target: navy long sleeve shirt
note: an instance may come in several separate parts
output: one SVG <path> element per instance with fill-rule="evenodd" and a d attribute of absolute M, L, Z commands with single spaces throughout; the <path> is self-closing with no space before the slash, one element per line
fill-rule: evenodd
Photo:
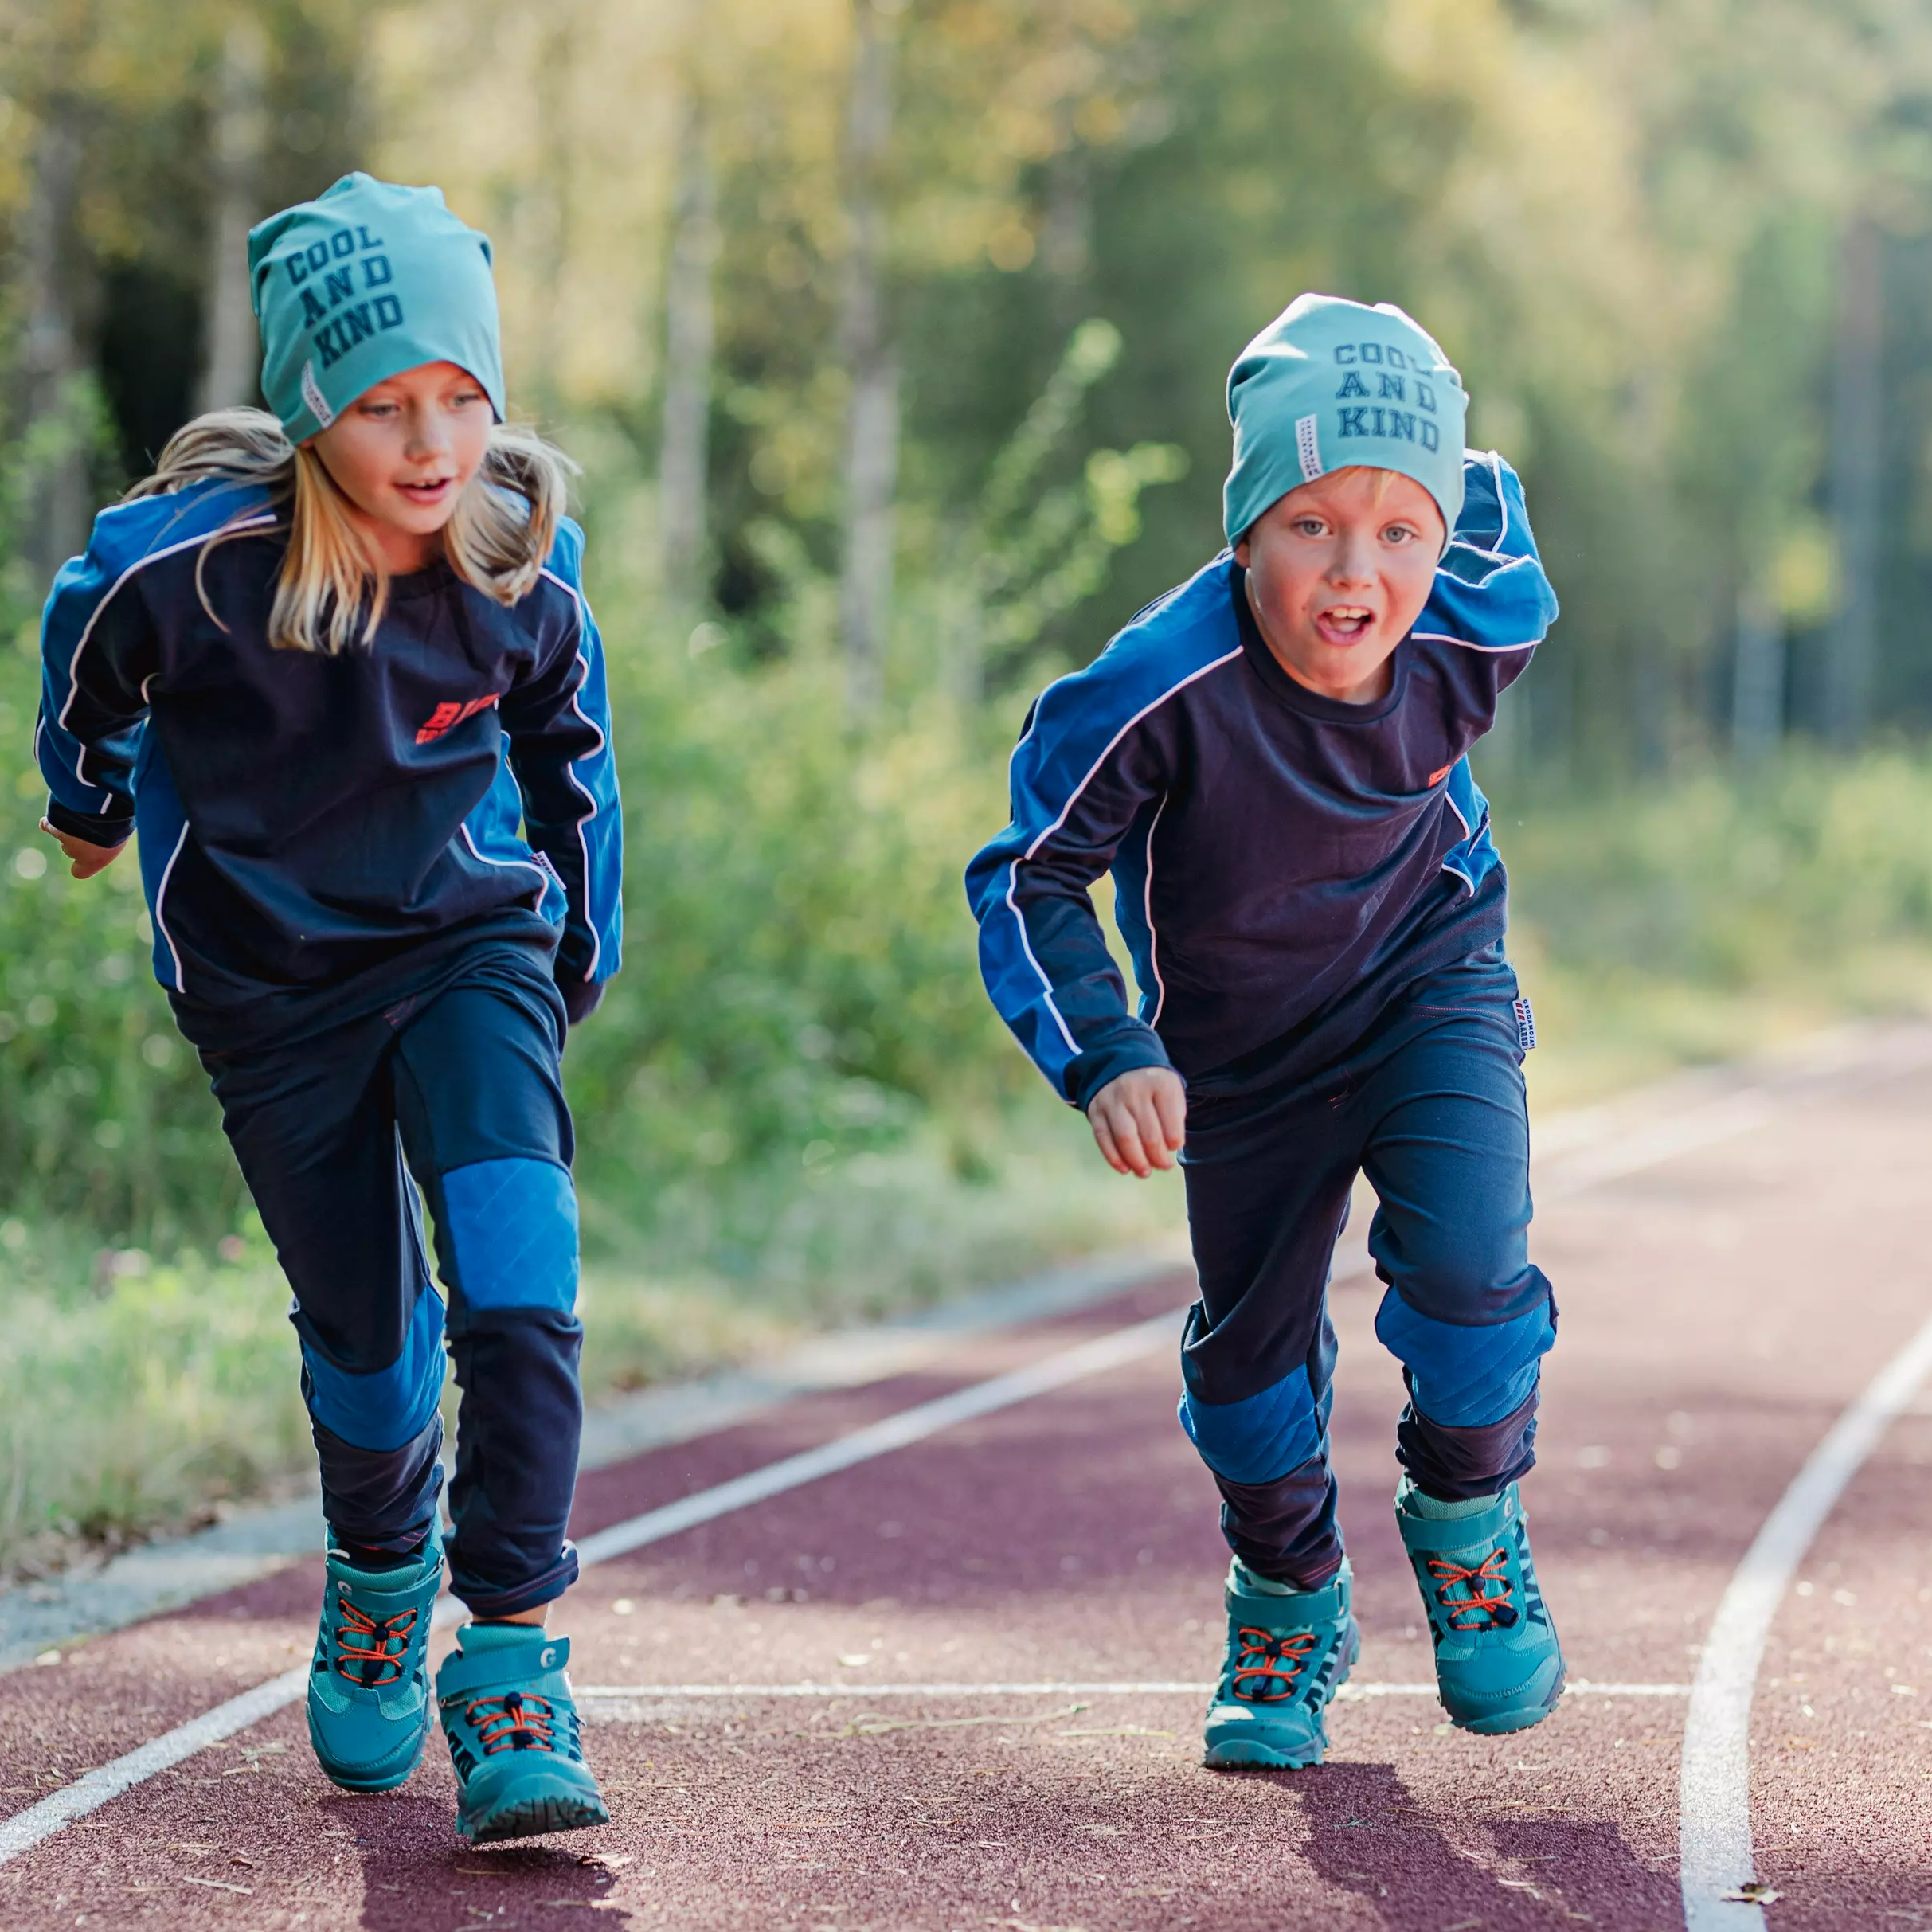
<path fill-rule="evenodd" d="M 581 588 L 582 534 L 566 522 L 537 587 L 509 609 L 461 582 L 444 563 L 395 579 L 373 640 L 334 656 L 269 647 L 266 631 L 287 526 L 260 491 L 217 482 L 111 506 L 97 518 L 88 550 L 57 576 L 43 621 L 44 685 L 37 747 L 55 827 L 100 844 L 116 844 L 137 827 L 158 976 L 197 1043 L 272 1031 L 307 997 L 372 972 L 381 976 L 482 936 L 504 936 L 553 948 L 566 999 L 609 978 L 620 964 L 621 831 L 600 643 Z"/>
<path fill-rule="evenodd" d="M 1076 1106 L 1131 1068 L 1171 1064 L 1187 1080 L 1191 1104 L 1239 1098 L 1332 1065 L 1403 984 L 1498 942 L 1507 923 L 1504 875 L 1467 757 L 1557 613 L 1514 471 L 1492 452 L 1465 458 L 1466 501 L 1422 618 L 1394 654 L 1390 691 L 1367 705 L 1344 704 L 1304 689 L 1281 669 L 1253 622 L 1241 569 L 1227 552 L 1138 616 L 1089 666 L 1052 684 L 1034 704 L 1011 763 L 1011 823 L 972 861 L 966 889 L 980 926 L 982 973 L 995 1005 L 1049 1081 Z M 1089 893 L 1109 870 L 1140 998 L 1132 1011 Z"/>

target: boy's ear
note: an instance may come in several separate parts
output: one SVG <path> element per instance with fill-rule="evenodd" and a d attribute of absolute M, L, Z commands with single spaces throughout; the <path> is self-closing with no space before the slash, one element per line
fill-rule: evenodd
<path fill-rule="evenodd" d="M 1233 546 L 1233 557 L 1237 564 L 1245 569 L 1249 566 L 1250 548 L 1249 538 L 1245 533 Z"/>

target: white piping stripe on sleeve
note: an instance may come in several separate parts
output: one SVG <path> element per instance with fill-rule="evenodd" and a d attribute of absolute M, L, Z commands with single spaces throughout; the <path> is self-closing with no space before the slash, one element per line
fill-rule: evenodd
<path fill-rule="evenodd" d="M 1131 729 L 1178 692 L 1222 666 L 1242 656 L 1244 647 L 1238 644 L 1233 650 L 1198 668 L 1165 690 L 1137 712 L 1119 729 L 1093 762 L 1054 821 L 1036 836 L 1021 858 L 1030 862 L 1043 843 L 1061 828 L 1074 808 L 1105 762 Z"/>
<path fill-rule="evenodd" d="M 119 589 L 143 568 L 175 553 L 213 541 L 229 530 L 249 530 L 276 522 L 276 512 L 270 510 L 165 546 L 145 554 L 129 565 L 96 603 L 82 630 L 68 663 L 69 690 L 56 720 L 63 730 L 68 729 L 68 718 L 78 690 L 78 665 L 100 614 Z M 76 779 L 84 783 L 85 745 L 79 745 L 74 771 Z"/>
<path fill-rule="evenodd" d="M 1537 639 L 1519 643 L 1500 645 L 1484 644 L 1450 634 L 1411 632 L 1410 642 L 1437 641 L 1491 655 L 1503 655 L 1535 650 L 1543 639 Z"/>
<path fill-rule="evenodd" d="M 1144 915 L 1149 937 L 1149 967 L 1154 976 L 1157 990 L 1156 1006 L 1149 1024 L 1156 1027 L 1164 1009 L 1165 985 L 1158 965 L 1157 941 L 1152 909 L 1152 890 L 1153 880 L 1153 850 L 1155 833 L 1171 794 L 1164 794 L 1150 824 L 1146 843 L 1144 894 Z"/>
<path fill-rule="evenodd" d="M 592 870 L 585 827 L 598 812 L 597 803 L 573 772 L 574 761 L 567 761 L 565 768 L 566 778 L 584 798 L 589 810 L 577 823 L 585 897 L 585 920 L 590 935 L 593 951 L 585 979 L 593 979 L 601 956 L 600 936 L 591 906 Z M 589 625 L 583 600 L 574 587 L 545 566 L 539 573 L 563 588 L 571 598 L 577 615 L 580 641 L 576 659 L 585 666 L 585 676 L 572 695 L 572 709 L 597 738 L 591 756 L 601 753 L 608 743 L 604 732 L 581 710 L 581 694 L 589 678 L 590 666 L 585 644 Z"/>
<path fill-rule="evenodd" d="M 1008 888 L 1004 898 L 1019 929 L 1023 951 L 1042 986 L 1046 1008 L 1051 1014 L 1070 1053 L 1077 1057 L 1080 1049 L 1054 999 L 1052 983 L 1032 952 L 1023 917 L 1014 897 L 1019 863 L 1031 860 L 1045 842 L 1063 825 L 1074 807 L 1113 749 L 1138 723 L 1179 691 L 1218 667 L 1242 656 L 1243 647 L 1238 645 L 1234 649 L 1201 667 L 1168 688 L 1129 718 L 1115 733 L 1069 797 L 1056 819 L 1033 840 L 1023 854 L 1010 862 Z"/>
<path fill-rule="evenodd" d="M 547 890 L 554 876 L 534 859 L 497 858 L 483 854 L 478 847 L 466 820 L 460 825 L 460 830 L 473 856 L 484 864 L 504 868 L 520 866 L 537 872 L 542 890 Z"/>
<path fill-rule="evenodd" d="M 1441 795 L 1461 826 L 1465 840 L 1472 835 L 1472 827 L 1446 786 Z M 1450 873 L 1461 880 L 1465 888 L 1473 893 L 1476 883 L 1472 874 L 1445 857 L 1439 869 Z"/>
<path fill-rule="evenodd" d="M 163 909 L 166 894 L 173 871 L 184 847 L 190 827 L 184 817 L 183 826 L 157 886 L 154 907 L 154 921 L 168 946 L 174 970 L 176 992 L 186 994 L 185 981 L 182 959 L 166 921 Z"/>
<path fill-rule="evenodd" d="M 1009 864 L 1009 885 L 1004 898 L 1013 914 L 1025 956 L 1042 983 L 1046 1007 L 1052 1016 L 1070 1053 L 1077 1058 L 1081 1050 L 1054 999 L 1051 980 L 1044 972 L 1032 950 L 1023 917 L 1013 897 L 1019 860 L 1015 859 Z"/>

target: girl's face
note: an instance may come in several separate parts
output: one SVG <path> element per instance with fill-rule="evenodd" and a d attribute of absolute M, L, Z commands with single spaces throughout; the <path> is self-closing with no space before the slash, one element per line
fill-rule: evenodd
<path fill-rule="evenodd" d="M 403 573 L 422 568 L 440 554 L 441 532 L 483 458 L 493 421 L 492 406 L 481 386 L 467 372 L 452 362 L 439 362 L 413 368 L 369 389 L 313 439 L 312 447 L 356 514 L 357 522 L 392 571 Z"/>
<path fill-rule="evenodd" d="M 1386 694 L 1393 681 L 1392 655 L 1412 628 L 1428 599 L 1445 542 L 1445 524 L 1435 501 L 1419 483 L 1398 473 L 1356 466 L 1338 471 L 1294 490 L 1269 507 L 1235 546 L 1234 557 L 1247 569 L 1247 594 L 1259 628 L 1273 655 L 1294 680 L 1319 694 L 1347 703 L 1367 703 Z"/>

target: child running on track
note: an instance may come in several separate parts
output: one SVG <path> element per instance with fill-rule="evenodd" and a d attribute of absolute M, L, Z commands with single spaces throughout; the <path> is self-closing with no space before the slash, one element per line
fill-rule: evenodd
<path fill-rule="evenodd" d="M 1143 1175 L 1181 1156 L 1199 1292 L 1183 1334 L 1182 1422 L 1218 1485 L 1230 1564 L 1226 1660 L 1205 1730 L 1209 1765 L 1310 1766 L 1326 1751 L 1324 1708 L 1359 1653 L 1326 1443 L 1336 1343 L 1325 1305 L 1331 1258 L 1359 1170 L 1379 1196 L 1368 1246 L 1386 1288 L 1375 1328 L 1406 1373 L 1395 1511 L 1432 1631 L 1441 1699 L 1456 1725 L 1486 1733 L 1535 1724 L 1561 1695 L 1564 1665 L 1535 1578 L 1516 1483 L 1531 1465 L 1539 1359 L 1555 1339 L 1550 1284 L 1527 1258 L 1529 1139 L 1521 1065 L 1534 1026 L 1505 951 L 1505 880 L 1467 757 L 1556 613 L 1513 471 L 1497 456 L 1464 451 L 1465 392 L 1435 341 L 1398 310 L 1305 295 L 1247 347 L 1227 383 L 1234 455 L 1223 499 L 1228 550 L 1139 615 L 1089 667 L 1054 682 L 1036 702 L 1011 764 L 1012 821 L 968 868 L 985 981 L 998 1010 L 1118 1171 Z M 1141 997 L 1132 1014 L 1088 893 L 1109 868 Z"/>
<path fill-rule="evenodd" d="M 460 1786 L 459 1829 L 473 1841 L 604 1823 L 606 1809 L 581 1750 L 563 1640 L 542 1624 L 577 1570 L 565 1534 L 581 1431 L 577 1213 L 560 1060 L 566 1027 L 589 1015 L 619 964 L 620 832 L 600 643 L 581 591 L 582 534 L 564 517 L 565 460 L 531 433 L 507 428 L 488 241 L 453 217 L 440 193 L 354 175 L 253 230 L 248 252 L 270 413 L 237 409 L 200 417 L 172 438 L 154 474 L 98 518 L 87 553 L 58 573 L 45 613 L 38 758 L 51 793 L 45 823 L 84 879 L 110 865 L 136 828 L 158 977 L 210 1077 L 237 1160 L 290 1281 L 330 1535 L 323 1612 L 307 1699 L 311 1738 L 324 1772 L 349 1790 L 391 1789 L 409 1777 L 440 1710 Z M 453 1590 L 471 1613 L 429 1693 L 425 1652 L 443 1569 L 440 1397 L 446 1337 L 461 1393 L 448 1557 Z M 416 1191 L 428 1203 L 448 1309 L 429 1282 Z"/>

